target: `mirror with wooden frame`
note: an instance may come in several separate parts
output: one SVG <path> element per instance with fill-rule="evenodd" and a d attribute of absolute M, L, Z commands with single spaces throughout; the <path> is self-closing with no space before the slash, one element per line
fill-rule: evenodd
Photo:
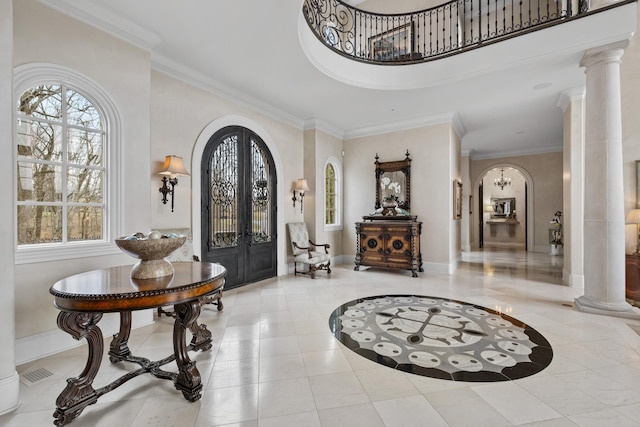
<path fill-rule="evenodd" d="M 376 209 L 383 207 L 389 207 L 394 205 L 406 211 L 410 211 L 410 178 L 411 160 L 407 149 L 405 159 L 400 161 L 380 162 L 378 154 L 376 154 L 375 161 L 376 168 L 375 172 L 376 178 Z"/>

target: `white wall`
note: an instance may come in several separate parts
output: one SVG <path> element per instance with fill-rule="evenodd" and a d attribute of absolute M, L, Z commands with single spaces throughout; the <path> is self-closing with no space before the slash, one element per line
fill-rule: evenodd
<path fill-rule="evenodd" d="M 14 345 L 15 335 L 14 308 L 15 299 L 14 290 L 14 230 L 13 221 L 7 219 L 13 218 L 13 203 L 4 202 L 0 207 L 0 218 L 4 219 L 0 224 L 0 269 L 2 276 L 0 283 L 0 339 L 4 350 L 0 352 L 0 414 L 15 408 L 19 403 L 19 378 L 15 369 Z M 2 143 L 4 155 L 0 156 L 0 169 L 6 171 L 14 171 L 13 158 L 9 153 L 13 153 L 13 129 L 12 74 L 13 66 L 12 62 L 13 44 L 12 0 L 0 0 L 0 139 Z M 14 186 L 10 185 L 5 189 L 4 196 L 7 200 L 14 200 Z"/>
<path fill-rule="evenodd" d="M 58 64 L 73 70 L 96 82 L 112 99 L 120 116 L 124 191 L 121 195 L 123 222 L 119 235 L 156 228 L 184 228 L 192 226 L 192 201 L 199 196 L 191 194 L 192 180 L 188 177 L 181 177 L 176 188 L 175 213 L 160 202 L 160 180 L 156 173 L 166 154 L 182 155 L 189 172 L 200 167 L 191 163 L 195 144 L 212 122 L 234 115 L 244 123 L 254 123 L 264 135 L 281 170 L 286 165 L 286 171 L 278 176 L 279 236 L 279 274 L 287 274 L 284 223 L 301 219 L 302 215 L 290 205 L 289 183 L 302 175 L 302 131 L 240 106 L 204 90 L 182 82 L 159 72 L 152 72 L 149 53 L 48 8 L 33 0 L 27 0 L 15 3 L 14 23 L 15 43 L 12 67 L 35 62 Z M 127 255 L 117 253 L 113 255 L 42 263 L 16 265 L 15 270 L 15 306 L 12 298 L 2 299 L 16 309 L 15 333 L 20 347 L 29 353 L 40 351 L 40 356 L 56 350 L 42 343 L 66 341 L 62 346 L 79 345 L 76 341 L 56 328 L 57 311 L 47 290 L 55 281 L 78 272 L 118 265 L 131 264 L 135 261 Z M 13 245 L 10 246 L 11 257 L 2 257 L 13 266 Z M 2 79 L 11 92 L 11 78 Z M 14 333 L 14 324 L 3 322 Z M 107 315 L 100 324 L 109 324 Z M 4 156 L 6 160 L 13 164 L 11 156 Z M 11 19 L 11 13 L 1 15 Z M 1 127 L 11 131 L 11 125 Z M 12 114 L 3 115 L 11 120 Z M 146 321 L 152 319 L 150 311 Z"/>
<path fill-rule="evenodd" d="M 324 224 L 324 168 L 327 161 L 331 159 L 339 165 L 341 169 L 343 168 L 342 161 L 342 156 L 343 144 L 342 140 L 323 131 L 315 130 L 305 132 L 305 134 L 311 132 L 315 141 L 313 153 L 307 153 L 305 149 L 305 165 L 307 164 L 308 160 L 307 155 L 312 154 L 311 163 L 314 164 L 315 173 L 312 179 L 314 182 L 314 190 L 310 195 L 310 200 L 313 204 L 315 215 L 315 221 L 310 223 L 315 225 L 313 233 L 316 243 L 327 243 L 331 245 L 330 252 L 331 256 L 338 256 L 343 254 L 342 241 L 342 232 L 344 225 L 338 229 L 334 229 L 328 230 Z M 340 195 L 344 194 L 342 193 L 343 178 L 337 183 L 340 187 L 338 190 Z M 305 166 L 305 177 L 313 175 L 308 173 Z M 305 213 L 307 208 L 307 196 L 305 196 Z M 344 222 L 344 214 L 340 220 Z"/>
<path fill-rule="evenodd" d="M 291 184 L 303 175 L 303 132 L 289 125 L 279 122 L 222 98 L 208 91 L 183 82 L 165 74 L 153 71 L 151 75 L 151 127 L 152 131 L 151 160 L 156 166 L 150 175 L 152 183 L 150 190 L 152 228 L 167 228 L 194 227 L 194 250 L 199 253 L 199 224 L 194 224 L 200 213 L 200 194 L 191 193 L 193 188 L 200 189 L 199 177 L 201 147 L 215 132 L 216 123 L 231 123 L 251 128 L 263 139 L 269 148 L 276 164 L 278 187 L 277 201 L 278 207 L 278 275 L 287 274 L 286 258 L 288 242 L 286 236 L 285 223 L 302 220 L 299 204 L 294 208 L 291 202 Z M 175 154 L 183 157 L 191 178 L 181 178 L 176 188 L 175 211 L 162 204 L 159 192 L 160 178 L 156 173 L 164 156 L 169 154 Z M 309 206 L 305 196 L 305 209 Z"/>
<path fill-rule="evenodd" d="M 124 188 L 121 198 L 123 215 L 122 233 L 150 230 L 149 187 L 149 152 L 150 56 L 148 52 L 143 51 L 50 9 L 33 0 L 14 1 L 14 50 L 13 67 L 30 63 L 49 63 L 65 66 L 96 82 L 112 99 L 117 108 L 121 124 L 120 135 L 122 142 L 122 165 Z M 56 326 L 57 311 L 53 306 L 48 290 L 55 281 L 67 276 L 92 269 L 134 263 L 133 259 L 124 254 L 33 264 L 23 264 L 15 266 L 16 318 L 16 338 L 30 337 L 49 331 L 59 332 Z M 64 334 L 71 344 L 78 344 L 69 335 Z"/>
<path fill-rule="evenodd" d="M 453 221 L 453 178 L 460 178 L 459 161 L 452 158 L 454 152 L 459 159 L 460 150 L 450 123 L 435 125 L 385 134 L 368 136 L 346 140 L 344 144 L 345 204 L 345 222 L 343 234 L 343 246 L 345 254 L 353 261 L 356 249 L 355 223 L 362 220 L 362 216 L 370 214 L 375 208 L 375 156 L 378 152 L 381 162 L 403 160 L 408 149 L 412 160 L 411 171 L 411 213 L 418 216 L 418 221 L 423 222 L 421 242 L 424 270 L 449 273 L 456 269 L 460 243 L 457 221 Z M 457 250 L 449 251 L 449 244 L 454 244 Z M 447 246 L 447 250 L 443 250 L 443 243 Z"/>
<path fill-rule="evenodd" d="M 470 251 L 474 238 L 471 226 L 471 215 L 468 213 L 477 209 L 477 202 L 472 199 L 472 185 L 470 176 L 471 160 L 467 153 L 461 156 L 461 174 L 463 185 L 463 213 L 461 221 L 461 251 Z"/>

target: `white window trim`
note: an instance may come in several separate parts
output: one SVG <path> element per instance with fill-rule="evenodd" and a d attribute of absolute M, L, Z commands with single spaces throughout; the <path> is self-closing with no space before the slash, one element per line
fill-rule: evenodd
<path fill-rule="evenodd" d="M 323 196 L 322 213 L 324 231 L 339 231 L 343 230 L 342 211 L 342 175 L 341 164 L 339 160 L 332 156 L 326 160 L 322 169 Z M 336 224 L 326 225 L 326 169 L 328 164 L 332 165 L 334 169 L 336 180 L 336 195 L 335 193 L 336 201 Z"/>
<path fill-rule="evenodd" d="M 123 206 L 122 176 L 121 141 L 120 135 L 121 121 L 114 103 L 106 92 L 97 83 L 70 69 L 53 64 L 43 63 L 32 63 L 19 66 L 14 69 L 13 91 L 14 95 L 13 110 L 13 135 L 12 150 L 13 166 L 12 185 L 16 186 L 17 166 L 16 116 L 15 117 L 18 98 L 26 89 L 41 84 L 57 84 L 62 83 L 73 89 L 77 89 L 84 96 L 100 111 L 105 122 L 104 129 L 106 136 L 104 141 L 105 153 L 104 157 L 105 165 L 107 190 L 104 195 L 106 224 L 102 240 L 98 241 L 75 242 L 17 246 L 17 233 L 14 233 L 15 264 L 23 264 L 117 254 L 122 253 L 113 242 L 121 231 L 122 217 L 121 206 Z M 17 208 L 13 199 L 14 208 L 13 223 L 17 228 Z"/>

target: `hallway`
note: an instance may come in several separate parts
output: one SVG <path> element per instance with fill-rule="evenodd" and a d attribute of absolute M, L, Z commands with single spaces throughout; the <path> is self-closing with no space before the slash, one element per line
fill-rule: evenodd
<path fill-rule="evenodd" d="M 98 403 L 87 408 L 70 426 L 233 426 L 238 427 L 293 426 L 471 426 L 635 426 L 640 425 L 640 337 L 632 328 L 640 329 L 640 322 L 582 313 L 571 307 L 581 291 L 561 285 L 562 258 L 544 254 L 496 249 L 463 253 L 463 263 L 454 275 L 423 273 L 412 279 L 409 272 L 369 269 L 356 272 L 351 264 L 337 265 L 330 276 L 320 272 L 316 278 L 287 276 L 266 280 L 224 293 L 225 311 L 218 313 L 214 307 L 204 306 L 200 319 L 213 333 L 214 347 L 208 352 L 192 353 L 204 382 L 203 398 L 195 403 L 186 402 L 170 383 L 146 376 L 134 379 L 101 398 Z M 441 380 L 398 371 L 375 363 L 356 354 L 335 340 L 328 326 L 329 315 L 341 304 L 364 296 L 399 294 L 432 296 L 467 302 L 506 314 L 532 326 L 550 342 L 554 353 L 550 366 L 538 373 L 519 380 L 488 383 Z M 56 397 L 64 387 L 66 378 L 80 374 L 86 357 L 85 343 L 80 347 L 17 367 L 21 375 L 43 368 L 53 375 L 29 385 L 25 379 L 21 385 L 22 406 L 14 413 L 0 417 L 0 426 L 52 426 Z M 134 353 L 157 359 L 171 352 L 172 319 L 160 318 L 152 325 L 133 331 L 130 347 Z M 122 364 L 112 365 L 105 356 L 95 386 L 100 386 L 124 373 Z"/>

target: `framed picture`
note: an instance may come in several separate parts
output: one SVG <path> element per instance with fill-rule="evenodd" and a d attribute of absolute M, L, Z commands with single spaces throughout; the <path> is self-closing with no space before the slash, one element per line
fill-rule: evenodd
<path fill-rule="evenodd" d="M 369 38 L 369 46 L 370 58 L 377 61 L 386 61 L 399 60 L 410 57 L 413 50 L 413 26 L 411 21 L 409 23 L 402 25 L 376 35 Z"/>
<path fill-rule="evenodd" d="M 457 179 L 453 181 L 453 220 L 461 219 L 462 215 L 462 182 Z"/>

